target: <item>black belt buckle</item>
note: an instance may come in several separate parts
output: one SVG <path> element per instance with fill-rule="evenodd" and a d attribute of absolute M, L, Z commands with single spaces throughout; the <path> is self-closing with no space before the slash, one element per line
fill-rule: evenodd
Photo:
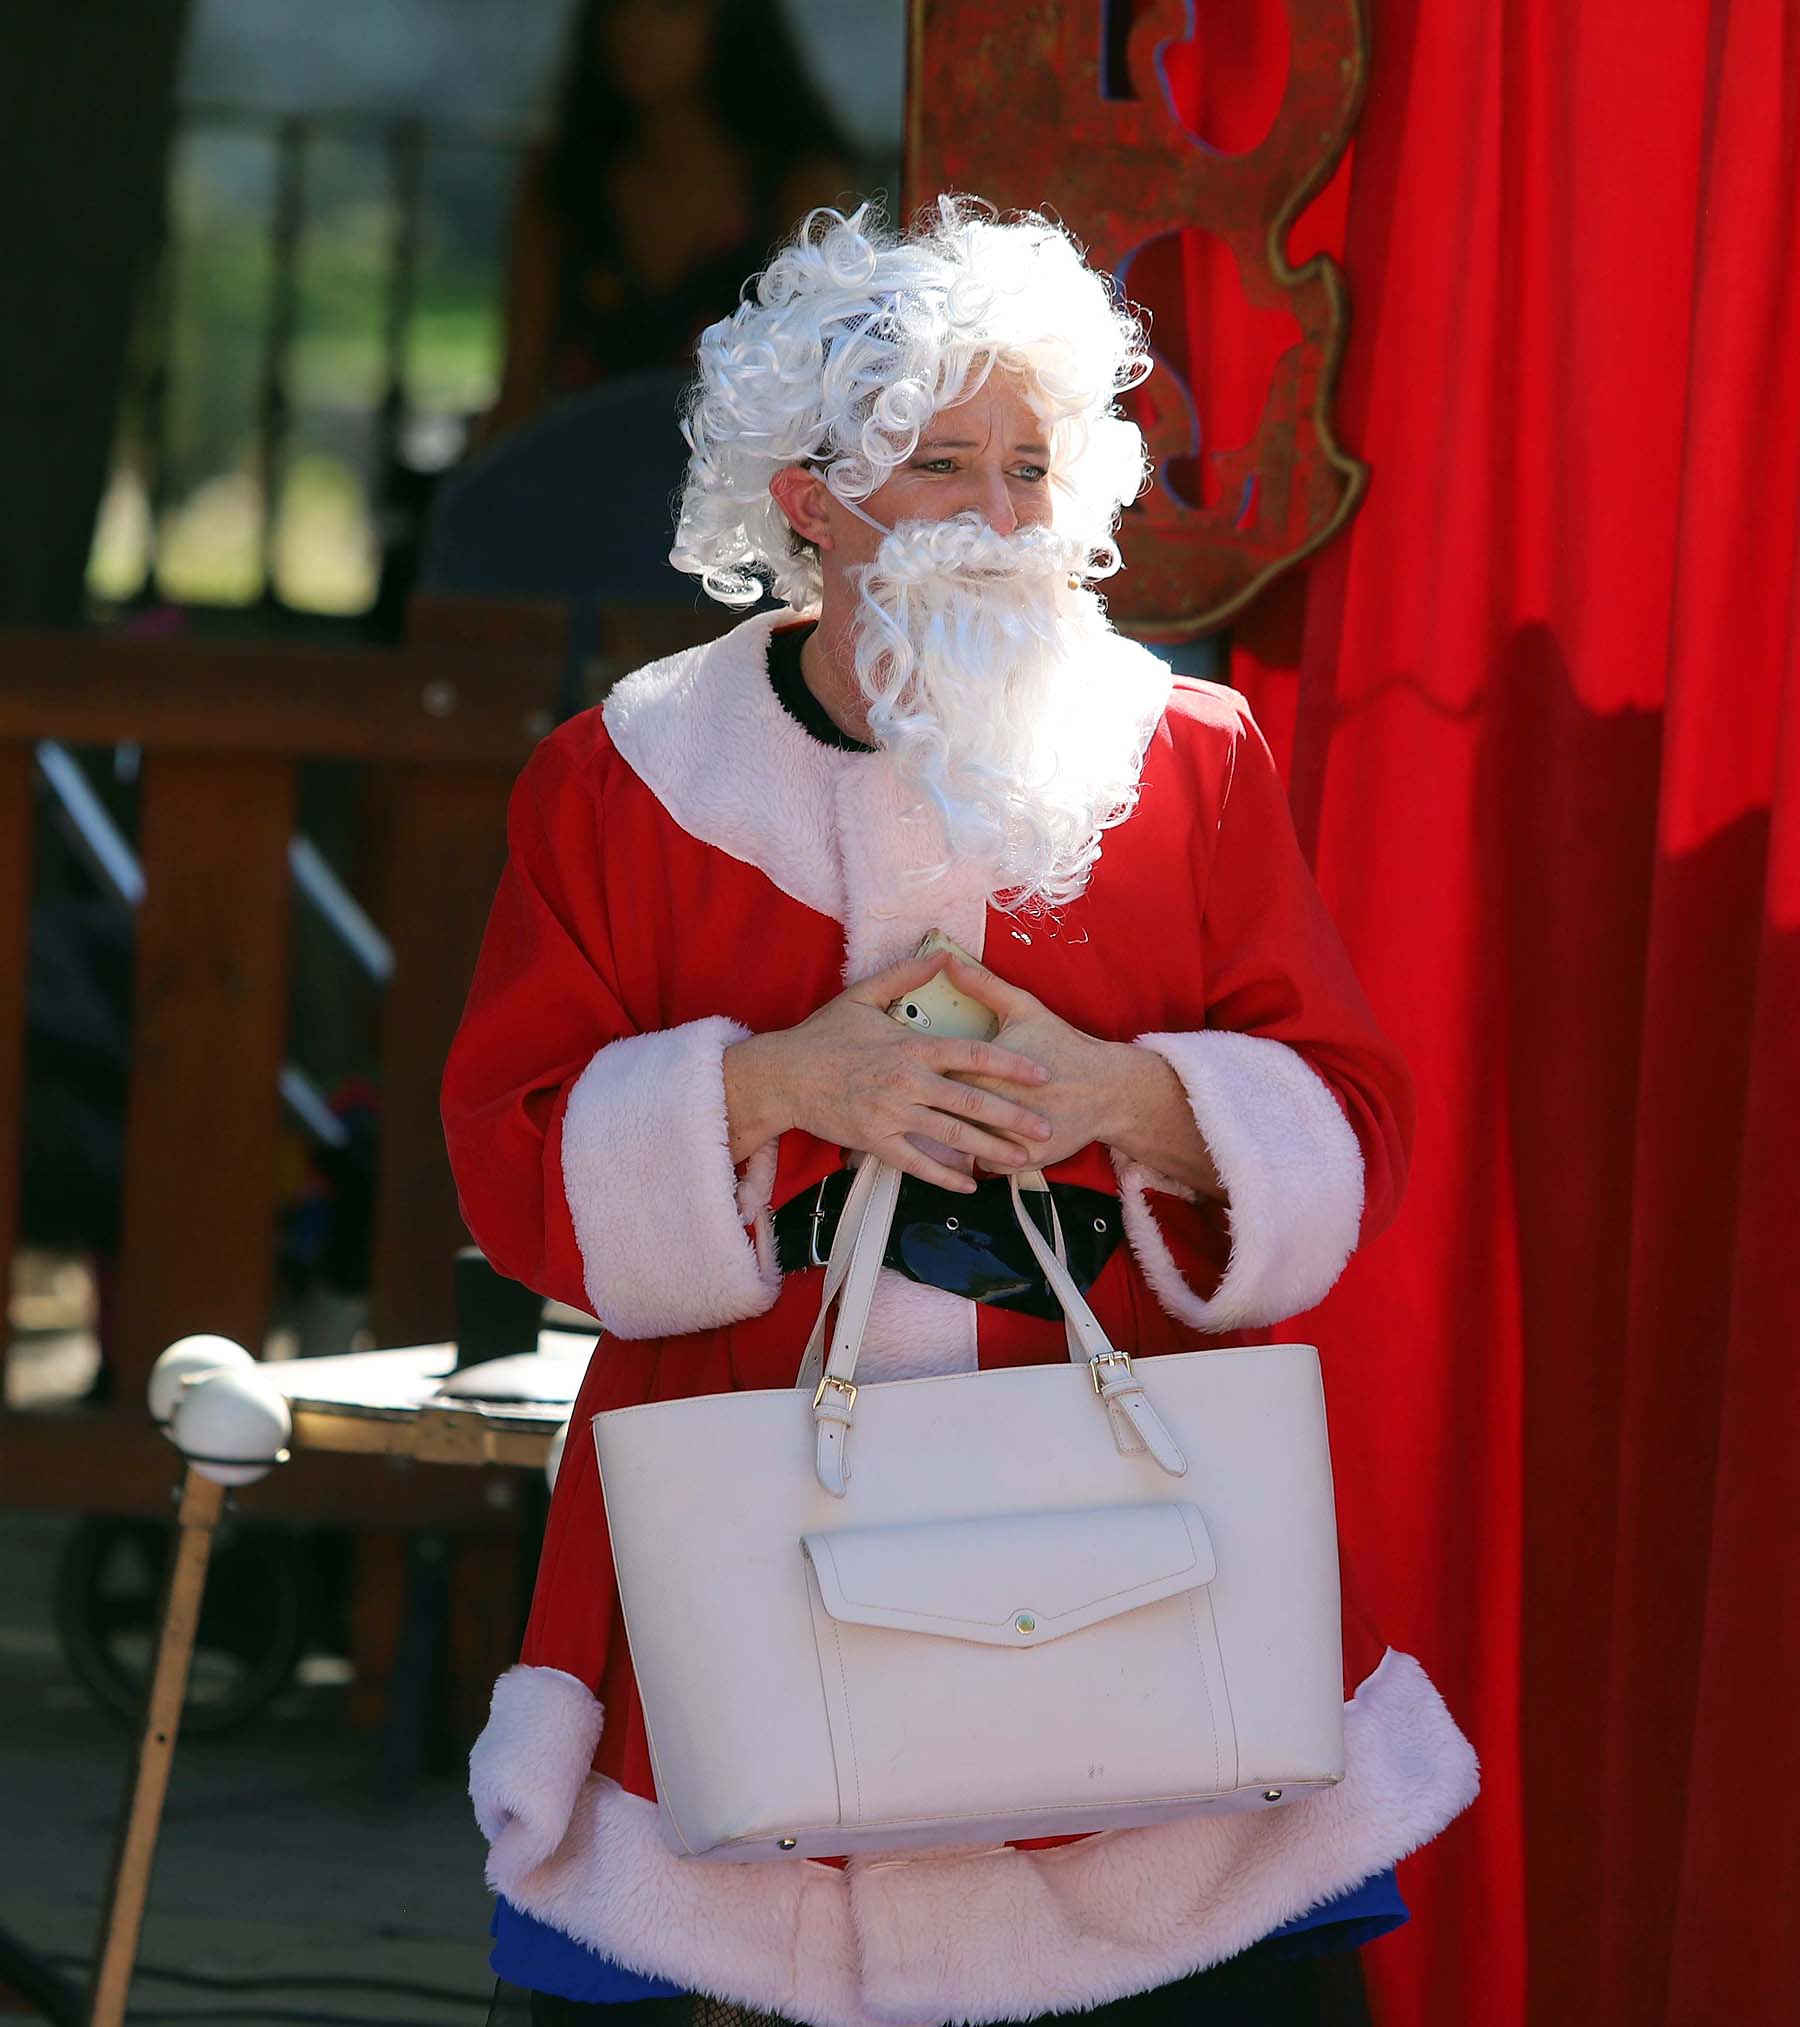
<path fill-rule="evenodd" d="M 821 1247 L 821 1226 L 826 1217 L 826 1190 L 833 1177 L 829 1176 L 822 1179 L 815 1194 L 807 1238 L 809 1262 L 812 1266 L 822 1268 L 828 1264 L 830 1236 Z M 832 1219 L 831 1237 L 835 1237 L 836 1215 Z"/>

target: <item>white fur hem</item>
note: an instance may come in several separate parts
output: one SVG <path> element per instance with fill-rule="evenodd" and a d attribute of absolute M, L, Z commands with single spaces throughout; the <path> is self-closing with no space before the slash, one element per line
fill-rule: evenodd
<path fill-rule="evenodd" d="M 529 1863 L 520 1844 L 490 1852 L 488 1882 L 515 1906 L 632 1970 L 822 2027 L 892 2027 L 954 2019 L 981 2023 L 1084 2008 L 1177 1979 L 1233 1955 L 1291 1919 L 1382 1871 L 1433 1837 L 1473 1799 L 1479 1781 L 1475 1755 L 1416 1660 L 1391 1650 L 1346 1706 L 1346 1778 L 1335 1788 L 1265 1814 L 1202 1817 L 1096 1837 L 1046 1852 L 999 1849 L 855 1860 L 844 1870 L 802 1863 L 709 1864 L 676 1857 L 663 1840 L 655 1807 L 597 1776 L 585 1785 L 560 1848 Z"/>
<path fill-rule="evenodd" d="M 526 1873 L 549 1857 L 563 1841 L 577 1801 L 590 1775 L 592 1757 L 603 1727 L 603 1707 L 582 1682 L 558 1669 L 519 1665 L 505 1672 L 495 1684 L 488 1721 L 470 1755 L 470 1793 L 478 1823 L 490 1846 L 490 1867 Z"/>
<path fill-rule="evenodd" d="M 563 1130 L 563 1177 L 591 1308 L 606 1330 L 622 1338 L 669 1336 L 732 1323 L 767 1311 L 779 1294 L 780 1278 L 768 1241 L 766 1210 L 775 1172 L 775 1142 L 756 1152 L 741 1183 L 730 1157 L 722 1062 L 724 1050 L 749 1032 L 728 1018 L 714 1017 L 615 1041 L 598 1051 L 571 1090 Z M 759 1244 L 745 1234 L 753 1223 Z"/>
<path fill-rule="evenodd" d="M 1363 1160 L 1354 1132 L 1331 1089 L 1294 1049 L 1273 1039 L 1222 1030 L 1143 1035 L 1138 1043 L 1164 1057 L 1179 1077 L 1226 1191 L 1232 1253 L 1215 1293 L 1202 1299 L 1184 1279 L 1166 1245 L 1148 1200 L 1148 1190 L 1188 1195 L 1155 1173 L 1116 1154 L 1124 1228 L 1137 1262 L 1165 1311 L 1208 1334 L 1279 1321 L 1315 1306 L 1337 1280 L 1357 1242 L 1363 1206 Z"/>

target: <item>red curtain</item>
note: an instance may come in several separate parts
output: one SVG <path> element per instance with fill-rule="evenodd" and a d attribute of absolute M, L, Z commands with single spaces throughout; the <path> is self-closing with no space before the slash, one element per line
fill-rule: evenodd
<path fill-rule="evenodd" d="M 1354 328 L 1338 407 L 1343 438 L 1374 470 L 1353 528 L 1238 625 L 1232 671 L 1286 752 L 1298 823 L 1371 995 L 1420 1077 L 1423 1129 L 1407 1207 L 1319 1313 L 1356 1563 L 1385 1575 L 1389 1637 L 1424 1659 L 1483 1755 L 1485 1791 L 1473 1811 L 1402 1871 L 1415 1922 L 1369 1952 L 1384 2027 L 1717 2027 L 1800 2019 L 1800 1723 L 1800 1336 L 1785 1279 L 1800 1260 L 1800 0 L 1375 0 L 1373 81 L 1340 216 Z M 1235 342 L 1189 295 L 1196 379 Z"/>

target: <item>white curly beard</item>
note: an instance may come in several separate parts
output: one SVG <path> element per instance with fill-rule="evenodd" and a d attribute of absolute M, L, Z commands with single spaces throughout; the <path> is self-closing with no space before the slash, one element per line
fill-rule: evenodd
<path fill-rule="evenodd" d="M 1100 853 L 1102 832 L 1128 815 L 1136 801 L 1142 729 L 1127 701 L 1107 690 L 1097 649 L 1111 631 L 1101 600 L 1085 585 L 1095 544 L 1042 525 L 1000 536 L 976 514 L 899 524 L 859 575 L 854 661 L 873 733 L 942 821 L 947 858 L 991 865 L 995 899 L 1012 911 L 1054 910 L 1079 896 Z"/>

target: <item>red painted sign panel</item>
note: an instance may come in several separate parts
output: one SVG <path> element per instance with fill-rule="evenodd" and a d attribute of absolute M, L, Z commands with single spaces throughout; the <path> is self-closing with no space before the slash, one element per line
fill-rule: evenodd
<path fill-rule="evenodd" d="M 1242 0 L 1201 10 L 1185 0 L 912 0 L 905 205 L 908 214 L 943 190 L 974 193 L 1006 209 L 1048 210 L 1068 224 L 1097 266 L 1120 275 L 1127 296 L 1150 308 L 1158 372 L 1126 401 L 1145 432 L 1158 477 L 1120 533 L 1128 569 L 1108 590 L 1118 620 L 1143 638 L 1180 639 L 1220 626 L 1276 575 L 1325 542 L 1353 512 L 1368 475 L 1333 439 L 1329 407 L 1348 317 L 1339 270 L 1324 254 L 1291 267 L 1284 249 L 1294 219 L 1327 182 L 1352 133 L 1363 89 L 1368 45 L 1360 0 Z M 1285 34 L 1289 63 L 1279 102 L 1264 109 L 1231 88 L 1250 44 Z"/>

